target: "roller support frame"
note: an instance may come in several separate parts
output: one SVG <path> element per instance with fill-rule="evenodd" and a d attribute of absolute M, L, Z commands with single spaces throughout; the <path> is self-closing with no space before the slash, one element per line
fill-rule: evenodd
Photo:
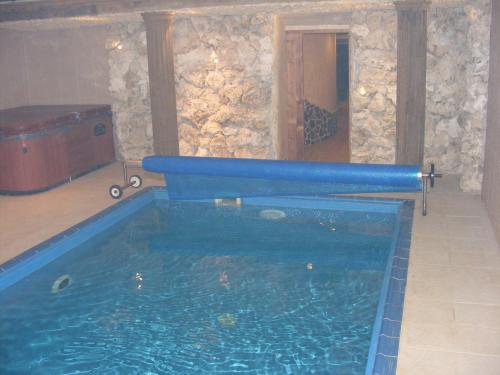
<path fill-rule="evenodd" d="M 122 162 L 123 176 L 123 185 L 112 185 L 108 191 L 110 195 L 113 199 L 120 199 L 123 194 L 123 191 L 131 187 L 138 189 L 142 184 L 142 178 L 138 175 L 133 175 L 129 176 L 128 167 L 135 167 L 142 168 L 142 161 L 138 160 L 130 160 Z"/>
<path fill-rule="evenodd" d="M 427 196 L 429 187 L 429 183 L 431 188 L 433 188 L 435 183 L 435 178 L 440 178 L 444 175 L 437 173 L 435 173 L 435 166 L 432 162 L 428 173 L 422 173 L 422 215 L 425 216 L 427 215 Z"/>

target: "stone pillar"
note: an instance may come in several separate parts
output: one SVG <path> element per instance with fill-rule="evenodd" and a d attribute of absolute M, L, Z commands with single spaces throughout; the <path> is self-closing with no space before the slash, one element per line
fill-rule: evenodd
<path fill-rule="evenodd" d="M 168 13 L 163 12 L 161 13 L 142 13 L 146 28 L 148 63 L 151 106 L 152 123 L 153 127 L 154 149 L 155 154 L 160 155 L 179 155 L 179 145 L 177 121 L 175 83 L 172 38 L 172 16 Z"/>
<path fill-rule="evenodd" d="M 428 2 L 420 0 L 395 1 L 398 21 L 397 40 L 397 77 L 396 144 L 396 162 L 404 164 L 423 164 L 424 149 L 426 74 L 427 37 L 427 14 Z"/>

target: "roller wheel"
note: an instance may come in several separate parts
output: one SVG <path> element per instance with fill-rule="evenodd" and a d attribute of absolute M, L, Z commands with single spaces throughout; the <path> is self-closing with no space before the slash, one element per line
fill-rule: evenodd
<path fill-rule="evenodd" d="M 120 199 L 123 194 L 123 192 L 122 188 L 118 185 L 112 185 L 109 189 L 109 193 L 112 198 L 115 199 Z"/>
<path fill-rule="evenodd" d="M 133 175 L 129 177 L 129 182 L 133 188 L 139 188 L 142 184 L 142 180 L 140 176 L 136 175 Z"/>

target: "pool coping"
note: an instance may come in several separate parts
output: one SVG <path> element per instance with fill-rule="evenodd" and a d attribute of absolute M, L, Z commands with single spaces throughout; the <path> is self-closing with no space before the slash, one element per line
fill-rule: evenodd
<path fill-rule="evenodd" d="M 323 195 L 318 197 L 281 197 L 281 205 L 292 206 L 289 202 L 319 201 L 314 208 L 327 209 L 321 203 L 337 203 L 346 204 L 355 211 L 368 202 L 387 203 L 387 210 L 396 214 L 398 218 L 386 268 L 372 333 L 365 375 L 392 375 L 396 373 L 405 291 L 407 279 L 409 256 L 415 200 L 408 199 L 350 196 L 352 195 L 328 196 Z M 87 240 L 96 229 L 101 232 L 123 220 L 155 199 L 169 199 L 167 189 L 163 187 L 148 187 L 88 218 L 31 248 L 0 265 L 0 292 L 6 288 Z M 267 198 L 247 198 L 243 200 L 252 205 L 276 205 L 276 198 L 279 202 L 280 197 L 271 197 Z M 21 275 L 16 275 L 16 270 L 25 267 Z"/>

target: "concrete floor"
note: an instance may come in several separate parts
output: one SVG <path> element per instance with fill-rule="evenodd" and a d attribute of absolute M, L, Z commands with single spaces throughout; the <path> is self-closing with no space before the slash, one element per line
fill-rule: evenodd
<path fill-rule="evenodd" d="M 423 218 L 420 213 L 420 194 L 399 194 L 400 198 L 417 198 L 417 207 L 414 217 L 414 227 L 398 363 L 398 375 L 430 375 L 434 374 L 459 375 L 500 375 L 500 252 L 480 196 L 460 193 L 456 177 L 449 176 L 438 183 L 429 196 L 429 215 Z M 0 196 L 0 264 L 29 248 L 115 203 L 107 194 L 108 186 L 122 181 L 121 166 L 114 164 L 47 192 L 31 196 Z M 145 185 L 164 185 L 160 176 L 141 173 L 145 178 Z M 132 194 L 136 190 L 128 189 L 124 196 Z"/>

